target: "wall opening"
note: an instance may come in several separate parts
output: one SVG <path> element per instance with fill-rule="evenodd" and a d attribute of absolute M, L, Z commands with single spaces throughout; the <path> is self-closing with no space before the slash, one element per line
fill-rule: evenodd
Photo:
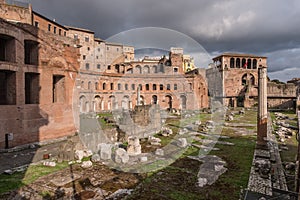
<path fill-rule="evenodd" d="M 16 58 L 16 54 L 15 39 L 13 37 L 6 35 L 4 35 L 0 34 L 0 61 L 15 62 Z"/>
<path fill-rule="evenodd" d="M 40 89 L 39 82 L 39 74 L 37 73 L 25 73 L 25 104 L 38 104 L 39 102 L 39 93 Z"/>
<path fill-rule="evenodd" d="M 16 73 L 12 71 L 4 70 L 0 70 L 0 105 L 15 105 L 16 103 Z"/>
<path fill-rule="evenodd" d="M 52 90 L 53 96 L 53 103 L 60 103 L 65 102 L 65 76 L 61 75 L 53 75 L 53 92 Z"/>
<path fill-rule="evenodd" d="M 34 65 L 38 65 L 38 42 L 30 40 L 26 40 L 25 39 L 24 44 L 25 50 L 24 48 L 25 55 L 24 60 L 25 58 L 24 62 L 25 64 Z"/>

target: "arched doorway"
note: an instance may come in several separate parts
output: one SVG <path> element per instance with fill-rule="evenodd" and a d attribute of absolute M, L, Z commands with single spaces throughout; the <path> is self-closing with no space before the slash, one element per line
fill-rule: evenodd
<path fill-rule="evenodd" d="M 180 97 L 181 102 L 180 100 L 181 109 L 186 109 L 186 96 L 182 95 Z"/>
<path fill-rule="evenodd" d="M 129 97 L 128 96 L 124 96 L 121 103 L 122 108 L 128 110 L 130 108 L 129 101 Z"/>
<path fill-rule="evenodd" d="M 158 102 L 157 95 L 153 95 L 152 98 L 152 104 L 157 104 Z"/>
<path fill-rule="evenodd" d="M 95 95 L 94 102 L 94 110 L 95 112 L 99 112 L 101 109 L 101 99 L 99 95 L 97 95 L 96 97 Z"/>
<path fill-rule="evenodd" d="M 166 101 L 168 108 L 166 109 L 171 110 L 172 108 L 172 97 L 169 95 L 164 96 L 166 97 Z"/>
<path fill-rule="evenodd" d="M 85 96 L 81 96 L 79 100 L 80 106 L 79 104 L 80 109 L 80 113 L 85 113 L 86 111 L 86 97 Z"/>

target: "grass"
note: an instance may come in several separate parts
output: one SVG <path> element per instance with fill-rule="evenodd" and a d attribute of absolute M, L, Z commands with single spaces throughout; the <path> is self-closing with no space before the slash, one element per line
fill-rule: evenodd
<path fill-rule="evenodd" d="M 111 113 L 100 113 L 99 115 L 98 113 L 99 119 L 99 120 L 101 127 L 103 130 L 108 129 L 114 128 L 116 126 L 112 123 L 108 123 L 103 119 L 106 117 L 110 119 L 113 119 L 113 114 Z"/>
<path fill-rule="evenodd" d="M 30 165 L 26 171 L 22 172 L 16 172 L 11 175 L 5 174 L 1 174 L 0 177 L 0 194 L 11 191 L 12 190 L 17 189 L 25 185 L 27 185 L 33 182 L 38 179 L 38 178 L 61 170 L 69 166 L 67 162 L 62 162 L 64 163 L 57 163 L 55 167 L 49 167 L 41 165 Z"/>
<path fill-rule="evenodd" d="M 213 185 L 200 188 L 196 186 L 197 182 L 197 176 L 201 162 L 187 158 L 187 156 L 192 155 L 194 156 L 199 154 L 199 149 L 195 147 L 191 146 L 182 154 L 180 158 L 171 165 L 155 173 L 151 173 L 127 199 L 146 199 L 150 195 L 152 199 L 173 199 L 177 200 L 200 199 L 229 199 L 239 199 L 240 189 L 247 187 L 256 141 L 256 136 L 252 135 L 244 136 L 236 136 L 233 129 L 224 128 L 221 135 L 229 135 L 231 138 L 219 140 L 230 142 L 236 144 L 232 146 L 217 144 L 214 147 L 221 149 L 218 151 L 211 151 L 210 153 L 219 157 L 226 161 L 228 170 L 222 175 L 219 178 Z M 245 115 L 239 119 L 237 123 L 256 123 L 256 112 L 250 111 L 246 111 Z M 176 125 L 176 120 L 172 119 L 167 123 Z M 199 120 L 198 116 L 194 117 Z M 205 119 L 200 120 L 204 121 Z"/>

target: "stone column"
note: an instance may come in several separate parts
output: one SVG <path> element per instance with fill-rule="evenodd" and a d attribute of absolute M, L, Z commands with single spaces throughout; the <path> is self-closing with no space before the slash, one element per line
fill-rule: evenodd
<path fill-rule="evenodd" d="M 137 91 L 137 105 L 140 105 L 140 87 L 138 84 Z"/>
<path fill-rule="evenodd" d="M 258 106 L 257 125 L 257 144 L 261 146 L 265 146 L 267 143 L 267 123 L 268 119 L 267 114 L 267 68 L 263 66 L 260 66 L 258 70 Z"/>

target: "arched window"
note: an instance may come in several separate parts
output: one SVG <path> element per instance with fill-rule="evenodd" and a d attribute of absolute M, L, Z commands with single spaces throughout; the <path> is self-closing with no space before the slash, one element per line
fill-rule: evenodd
<path fill-rule="evenodd" d="M 91 82 L 88 82 L 88 90 L 92 89 L 91 88 Z"/>
<path fill-rule="evenodd" d="M 153 90 L 157 90 L 157 88 L 156 84 L 153 84 Z"/>
<path fill-rule="evenodd" d="M 128 84 L 125 84 L 125 90 L 128 90 Z"/>
<path fill-rule="evenodd" d="M 81 81 L 81 88 L 84 89 L 84 81 Z"/>
<path fill-rule="evenodd" d="M 96 90 L 100 89 L 98 87 L 98 82 L 95 82 L 95 90 Z"/>
<path fill-rule="evenodd" d="M 242 60 L 242 67 L 245 68 L 247 67 L 246 60 L 244 57 Z"/>
<path fill-rule="evenodd" d="M 136 69 L 137 73 L 142 74 L 142 69 L 140 65 L 139 65 L 135 67 L 137 68 Z"/>
<path fill-rule="evenodd" d="M 241 62 L 240 64 L 240 58 L 237 58 L 236 61 L 236 68 L 240 68 L 241 66 L 240 67 Z"/>
<path fill-rule="evenodd" d="M 234 58 L 230 58 L 230 68 L 234 68 L 234 62 L 235 64 Z"/>
<path fill-rule="evenodd" d="M 253 69 L 257 69 L 257 60 L 255 59 L 253 59 Z"/>
<path fill-rule="evenodd" d="M 155 65 L 151 68 L 153 69 L 153 73 L 158 73 L 158 69 L 156 65 Z"/>
<path fill-rule="evenodd" d="M 251 63 L 252 65 L 251 59 L 248 59 L 247 62 L 247 69 L 251 69 Z"/>
<path fill-rule="evenodd" d="M 167 84 L 167 90 L 170 90 L 171 88 L 170 84 Z"/>
<path fill-rule="evenodd" d="M 145 70 L 143 70 L 144 74 L 149 73 L 150 73 L 150 69 L 148 65 L 145 65 L 143 69 Z"/>
<path fill-rule="evenodd" d="M 148 89 L 149 91 L 149 84 L 147 84 L 145 86 L 147 91 Z"/>
<path fill-rule="evenodd" d="M 132 84 L 131 87 L 132 90 L 135 90 L 135 84 Z"/>
<path fill-rule="evenodd" d="M 121 90 L 121 85 L 122 84 L 118 83 L 118 90 Z"/>
<path fill-rule="evenodd" d="M 110 90 L 114 90 L 114 83 L 110 83 Z"/>
<path fill-rule="evenodd" d="M 152 98 L 152 102 L 153 104 L 157 104 L 157 100 L 158 100 L 156 95 L 153 95 Z"/>
<path fill-rule="evenodd" d="M 142 91 L 143 90 L 142 85 L 143 84 L 139 84 L 140 91 Z"/>
<path fill-rule="evenodd" d="M 159 86 L 160 90 L 163 90 L 163 84 L 160 84 Z"/>
<path fill-rule="evenodd" d="M 177 84 L 174 84 L 174 90 L 177 90 L 178 89 Z"/>
<path fill-rule="evenodd" d="M 247 74 L 245 74 L 242 76 L 242 80 L 240 81 L 242 81 L 242 85 L 246 85 L 247 83 Z"/>
<path fill-rule="evenodd" d="M 102 88 L 104 90 L 106 90 L 106 83 L 103 83 Z"/>
<path fill-rule="evenodd" d="M 249 81 L 251 85 L 255 85 L 255 78 L 253 74 L 250 74 L 250 80 Z"/>

